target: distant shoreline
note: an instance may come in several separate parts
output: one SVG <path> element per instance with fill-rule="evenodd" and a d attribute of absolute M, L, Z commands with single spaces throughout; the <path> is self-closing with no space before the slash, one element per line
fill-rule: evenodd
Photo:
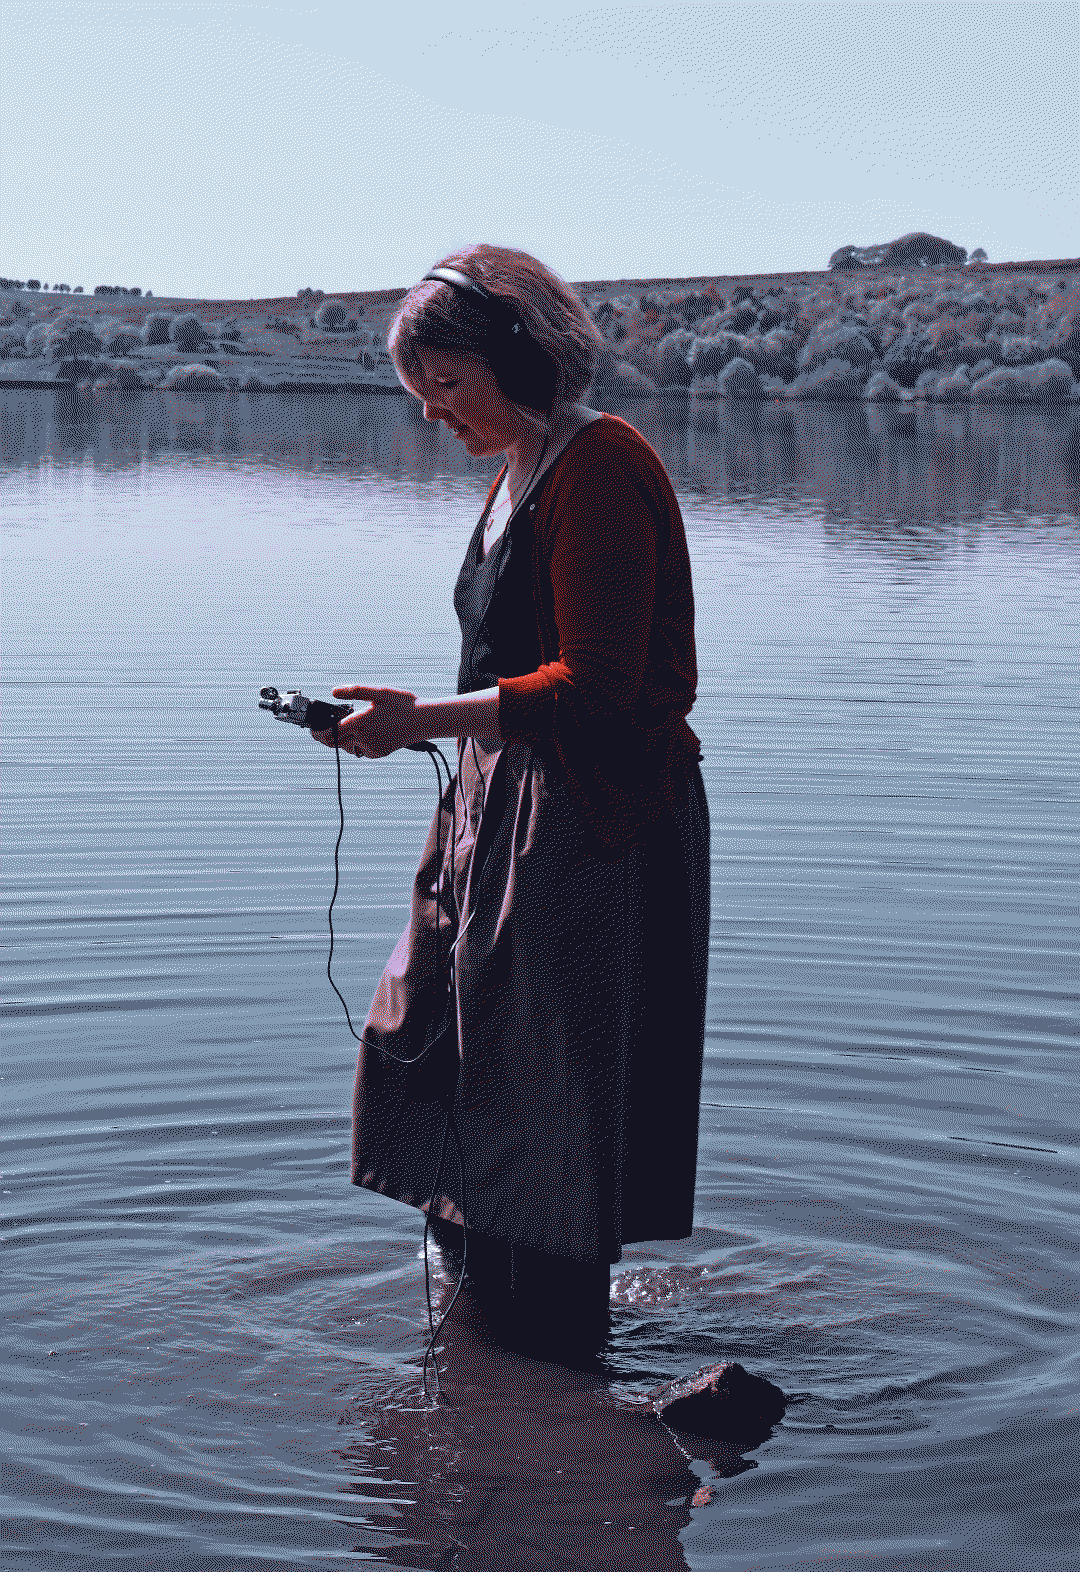
<path fill-rule="evenodd" d="M 883 265 L 776 273 L 582 281 L 574 285 L 605 339 L 592 395 L 647 398 L 668 395 L 741 400 L 838 399 L 877 402 L 1077 402 L 1080 393 L 1080 257 L 1012 262 L 941 263 L 899 269 Z M 239 300 L 0 290 L 0 388 L 104 393 L 122 391 L 323 393 L 403 392 L 386 349 L 386 333 L 405 288 Z"/>

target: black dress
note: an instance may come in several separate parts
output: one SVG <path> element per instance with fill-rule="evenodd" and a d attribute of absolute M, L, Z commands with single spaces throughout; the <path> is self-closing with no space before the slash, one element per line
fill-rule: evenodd
<path fill-rule="evenodd" d="M 436 814 L 414 883 L 410 922 L 387 966 L 365 1025 L 354 1096 L 353 1180 L 517 1250 L 605 1268 L 631 1240 L 684 1237 L 691 1232 L 703 1050 L 710 888 L 708 811 L 698 765 L 688 769 L 671 810 L 658 814 L 643 841 L 615 860 L 599 856 L 556 762 L 526 742 L 460 744 L 458 777 Z M 458 692 L 479 691 L 542 664 L 531 578 L 533 545 L 529 507 L 516 508 L 501 539 L 481 557 L 486 508 L 469 543 L 453 597 L 463 632 Z M 457 1024 L 420 1063 L 407 1067 L 372 1049 L 411 1059 L 422 1052 L 433 1012 L 442 1009 L 435 966 L 456 941 L 451 1004 Z M 443 1148 L 449 1106 L 454 1140 Z"/>

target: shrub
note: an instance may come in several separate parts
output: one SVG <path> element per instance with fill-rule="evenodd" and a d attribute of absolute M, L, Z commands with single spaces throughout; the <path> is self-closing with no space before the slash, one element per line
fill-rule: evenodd
<path fill-rule="evenodd" d="M 104 347 L 107 354 L 114 356 L 123 356 L 128 354 L 142 343 L 141 335 L 129 327 L 118 327 L 106 337 Z"/>
<path fill-rule="evenodd" d="M 978 401 L 1003 402 L 1022 402 L 1031 400 L 1035 395 L 1029 379 L 1021 369 L 998 367 L 974 383 L 971 392 L 972 399 Z"/>
<path fill-rule="evenodd" d="M 186 313 L 173 319 L 169 328 L 169 340 L 179 351 L 187 353 L 196 352 L 212 341 L 209 335 L 195 313 Z"/>
<path fill-rule="evenodd" d="M 810 336 L 799 357 L 799 367 L 811 371 L 833 359 L 841 359 L 867 373 L 875 357 L 874 348 L 858 327 L 851 325 L 832 327 L 828 324 L 823 324 Z"/>
<path fill-rule="evenodd" d="M 26 289 L 36 291 L 41 289 L 40 281 L 35 279 L 31 279 L 26 282 Z"/>
<path fill-rule="evenodd" d="M 863 381 L 858 372 L 847 360 L 833 358 L 814 371 L 802 373 L 792 386 L 798 399 L 861 399 L 863 388 Z"/>
<path fill-rule="evenodd" d="M 53 331 L 50 337 L 49 351 L 53 360 L 80 359 L 101 354 L 103 347 L 102 338 L 94 332 L 89 323 L 82 319 L 75 319 L 61 326 L 58 320 L 52 324 Z"/>
<path fill-rule="evenodd" d="M 170 330 L 173 320 L 171 316 L 160 313 L 153 313 L 144 320 L 141 332 L 143 343 L 148 346 L 163 345 L 170 342 Z"/>
<path fill-rule="evenodd" d="M 941 378 L 937 383 L 932 396 L 936 400 L 944 402 L 971 399 L 971 381 L 965 364 L 961 364 L 950 374 Z"/>
<path fill-rule="evenodd" d="M 887 372 L 882 370 L 874 373 L 870 378 L 863 392 L 864 400 L 872 402 L 893 402 L 902 401 L 904 397 L 903 391 L 889 376 Z"/>
<path fill-rule="evenodd" d="M 1038 365 L 1031 367 L 1027 374 L 1035 397 L 1041 401 L 1063 401 L 1069 398 L 1073 391 L 1073 377 L 1071 369 L 1062 359 L 1049 359 Z"/>
<path fill-rule="evenodd" d="M 201 364 L 195 363 L 172 367 L 162 383 L 163 387 L 180 391 L 222 391 L 226 385 L 224 380 L 214 368 Z"/>
<path fill-rule="evenodd" d="M 761 383 L 753 366 L 746 360 L 739 356 L 730 361 L 721 374 L 719 380 L 719 391 L 725 398 L 740 399 L 761 399 L 764 395 Z"/>
<path fill-rule="evenodd" d="M 320 305 L 315 318 L 316 326 L 324 331 L 344 331 L 347 326 L 347 310 L 342 302 L 335 300 L 326 300 Z"/>
<path fill-rule="evenodd" d="M 690 359 L 696 341 L 693 333 L 686 329 L 676 329 L 663 337 L 655 349 L 654 362 L 656 370 L 656 380 L 659 386 L 673 387 L 678 386 L 689 387 L 693 376 Z"/>

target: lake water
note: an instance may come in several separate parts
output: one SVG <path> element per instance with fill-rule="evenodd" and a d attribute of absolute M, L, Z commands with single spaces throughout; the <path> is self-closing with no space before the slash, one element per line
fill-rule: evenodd
<path fill-rule="evenodd" d="M 612 1338 L 602 1379 L 485 1351 L 452 1316 L 442 1338 L 443 1406 L 417 1396 L 426 1329 L 420 1214 L 347 1184 L 353 1046 L 324 972 L 336 805 L 333 755 L 255 708 L 261 683 L 325 694 L 336 680 L 366 677 L 436 696 L 453 690 L 458 651 L 450 589 L 492 471 L 424 424 L 411 398 L 85 396 L 0 393 L 4 568 L 5 1022 L 6 1561 L 11 1568 L 286 1569 L 359 1561 L 394 1567 L 779 1569 L 832 1564 L 884 1572 L 1076 1568 L 1078 1381 L 1078 873 L 1080 838 L 1080 453 L 1077 411 L 633 404 L 620 409 L 661 452 L 683 506 L 695 576 L 701 683 L 692 723 L 703 740 L 714 849 L 710 991 L 695 1229 L 687 1242 L 629 1248 L 612 1275 Z M 377 763 L 347 759 L 338 979 L 361 1016 L 405 919 L 410 879 L 435 801 L 431 763 L 408 753 Z M 662 1380 L 731 1357 L 783 1387 L 788 1411 L 763 1445 L 709 1452 L 651 1421 L 634 1402 Z"/>

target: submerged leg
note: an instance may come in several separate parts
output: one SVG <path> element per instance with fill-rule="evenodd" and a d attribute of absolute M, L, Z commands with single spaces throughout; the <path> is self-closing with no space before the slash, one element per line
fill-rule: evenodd
<path fill-rule="evenodd" d="M 429 1226 L 451 1281 L 456 1282 L 461 1270 L 463 1247 L 467 1238 L 466 1279 L 490 1334 L 505 1346 L 541 1358 L 575 1363 L 595 1357 L 606 1339 L 609 1325 L 610 1266 L 605 1262 L 579 1262 L 468 1230 L 467 1237 L 458 1225 L 435 1220 Z"/>

